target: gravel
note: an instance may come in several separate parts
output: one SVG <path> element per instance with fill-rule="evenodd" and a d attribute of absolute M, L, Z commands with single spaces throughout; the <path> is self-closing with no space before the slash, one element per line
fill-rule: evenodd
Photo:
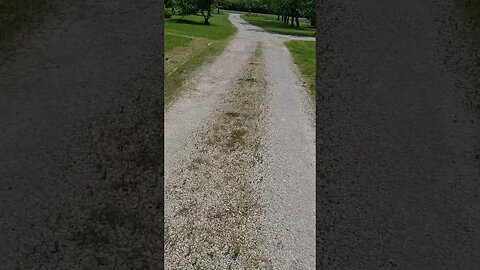
<path fill-rule="evenodd" d="M 303 88 L 287 49 L 283 46 L 283 41 L 294 38 L 268 33 L 243 21 L 238 14 L 230 14 L 230 20 L 239 30 L 221 55 L 198 71 L 186 84 L 183 96 L 165 112 L 165 189 L 166 203 L 165 208 L 167 232 L 166 264 L 186 267 L 185 263 L 209 268 L 216 267 L 232 267 L 236 269 L 293 269 L 314 269 L 314 217 L 315 213 L 314 198 L 314 151 L 315 147 L 313 113 L 307 90 Z M 245 145 L 232 152 L 218 152 L 227 136 L 218 138 L 212 143 L 211 136 L 235 131 L 225 119 L 219 116 L 232 107 L 261 123 L 257 129 L 247 128 L 249 132 L 256 129 L 254 139 L 245 140 Z M 230 194 L 229 201 L 235 204 L 240 202 L 241 194 L 248 195 L 257 210 L 249 214 L 243 229 L 231 227 L 218 237 L 218 225 L 211 216 L 217 211 L 229 217 L 230 212 L 218 202 L 220 194 Z M 251 108 L 235 95 L 235 82 L 254 75 L 253 81 L 265 80 L 265 96 L 259 96 L 256 109 Z M 245 68 L 256 44 L 260 44 L 264 57 L 264 79 L 257 78 L 262 72 L 249 73 Z M 222 243 L 235 241 L 242 246 L 238 259 L 226 257 L 230 249 Z M 198 155 L 202 156 L 201 174 L 196 174 L 189 164 L 198 160 Z M 241 193 L 235 183 L 248 182 L 249 193 Z M 254 161 L 250 169 L 242 157 L 250 155 Z M 215 254 L 225 254 L 219 257 L 209 257 L 208 250 L 216 250 Z M 198 227 L 198 223 L 202 229 L 187 232 L 184 228 Z M 186 206 L 193 211 L 182 210 Z M 303 40 L 314 40 L 311 38 L 299 38 Z M 206 239 L 199 242 L 191 239 Z M 182 245 L 178 250 L 173 245 Z M 210 224 L 210 231 L 204 224 Z M 252 149 L 246 145 L 256 145 Z M 217 239 L 210 242 L 208 238 Z"/>

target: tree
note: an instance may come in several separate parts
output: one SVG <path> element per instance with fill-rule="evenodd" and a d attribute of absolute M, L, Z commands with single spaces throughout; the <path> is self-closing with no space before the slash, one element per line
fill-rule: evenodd
<path fill-rule="evenodd" d="M 175 6 L 177 11 L 179 15 L 183 16 L 197 13 L 198 12 L 198 8 L 197 1 L 195 0 L 173 0 L 173 6 Z"/>
<path fill-rule="evenodd" d="M 164 7 L 167 8 L 171 8 L 172 14 L 173 15 L 175 13 L 173 0 L 165 0 L 164 3 Z"/>
<path fill-rule="evenodd" d="M 305 0 L 307 1 L 303 1 L 303 3 L 301 7 L 301 12 L 302 16 L 306 18 L 310 21 L 310 25 L 312 26 L 316 26 L 316 1 L 312 0 Z"/>
<path fill-rule="evenodd" d="M 226 5 L 227 1 L 228 0 L 215 0 L 214 6 L 217 8 L 217 14 L 220 14 L 220 8 L 222 8 Z"/>
<path fill-rule="evenodd" d="M 198 2 L 198 8 L 200 12 L 204 18 L 204 22 L 205 24 L 209 24 L 209 20 L 211 16 L 211 11 L 213 3 L 213 0 L 201 0 L 196 2 Z"/>
<path fill-rule="evenodd" d="M 310 20 L 311 25 L 315 26 L 315 15 L 316 1 L 312 0 L 270 0 L 270 6 L 274 13 L 277 14 L 277 19 L 280 20 L 286 24 L 294 25 L 299 28 L 299 19 L 301 16 L 305 17 Z"/>
<path fill-rule="evenodd" d="M 204 19 L 204 24 L 209 24 L 209 19 L 211 18 L 211 14 L 212 6 L 214 1 L 212 0 L 172 0 L 174 1 L 174 5 L 177 9 L 180 15 L 184 16 L 186 15 L 195 14 L 199 12 L 201 13 Z"/>

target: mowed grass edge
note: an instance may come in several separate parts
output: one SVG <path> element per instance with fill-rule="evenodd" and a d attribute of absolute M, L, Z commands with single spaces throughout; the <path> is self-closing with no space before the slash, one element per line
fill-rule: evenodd
<path fill-rule="evenodd" d="M 251 24 L 259 27 L 269 32 L 287 35 L 304 36 L 314 36 L 316 29 L 313 27 L 311 27 L 307 19 L 303 18 L 299 20 L 300 25 L 298 28 L 289 24 L 285 24 L 278 20 L 277 19 L 277 15 L 267 14 L 242 14 L 241 18 Z"/>
<path fill-rule="evenodd" d="M 185 80 L 193 71 L 204 63 L 213 60 L 215 56 L 223 50 L 237 29 L 232 25 L 228 19 L 228 14 L 223 13 L 219 14 L 214 14 L 210 21 L 210 25 L 203 24 L 203 17 L 200 15 L 192 15 L 183 17 L 175 16 L 165 20 L 165 60 L 166 70 L 174 70 L 165 74 L 164 85 L 164 100 L 166 105 L 169 105 L 173 100 L 179 96 L 182 84 Z M 185 58 L 177 62 L 167 60 L 172 57 Z"/>
<path fill-rule="evenodd" d="M 308 41 L 292 40 L 284 42 L 286 47 L 287 47 L 291 54 L 294 62 L 298 67 L 302 75 L 305 80 L 308 87 L 309 92 L 312 98 L 315 99 L 316 71 L 316 56 L 315 49 L 316 41 Z"/>

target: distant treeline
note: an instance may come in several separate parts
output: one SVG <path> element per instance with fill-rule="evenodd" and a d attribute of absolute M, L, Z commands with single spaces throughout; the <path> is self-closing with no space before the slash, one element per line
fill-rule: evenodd
<path fill-rule="evenodd" d="M 238 0 L 234 1 L 223 1 L 223 3 L 220 3 L 222 9 L 249 12 L 257 13 L 274 14 L 274 11 L 270 3 L 268 3 L 272 1 L 247 1 Z"/>
<path fill-rule="evenodd" d="M 299 18 L 304 17 L 308 19 L 313 27 L 315 24 L 315 18 L 316 0 L 165 0 L 165 6 L 172 14 L 185 15 L 197 13 L 201 13 L 204 18 L 204 22 L 208 24 L 212 13 L 221 9 L 225 9 L 248 12 L 273 14 L 278 15 L 278 19 L 287 24 L 299 27 Z"/>
<path fill-rule="evenodd" d="M 293 26 L 299 26 L 299 18 L 304 17 L 308 19 L 313 27 L 315 23 L 316 0 L 217 0 L 217 5 L 225 9 L 243 11 L 257 13 L 265 13 L 278 15 L 277 18 L 286 24 L 290 24 Z"/>

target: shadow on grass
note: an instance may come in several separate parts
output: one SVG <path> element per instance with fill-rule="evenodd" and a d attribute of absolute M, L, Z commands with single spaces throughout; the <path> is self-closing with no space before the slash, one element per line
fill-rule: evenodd
<path fill-rule="evenodd" d="M 213 25 L 211 24 L 206 24 L 202 22 L 194 21 L 181 18 L 177 19 L 172 19 L 173 22 L 181 24 L 199 25 Z"/>

